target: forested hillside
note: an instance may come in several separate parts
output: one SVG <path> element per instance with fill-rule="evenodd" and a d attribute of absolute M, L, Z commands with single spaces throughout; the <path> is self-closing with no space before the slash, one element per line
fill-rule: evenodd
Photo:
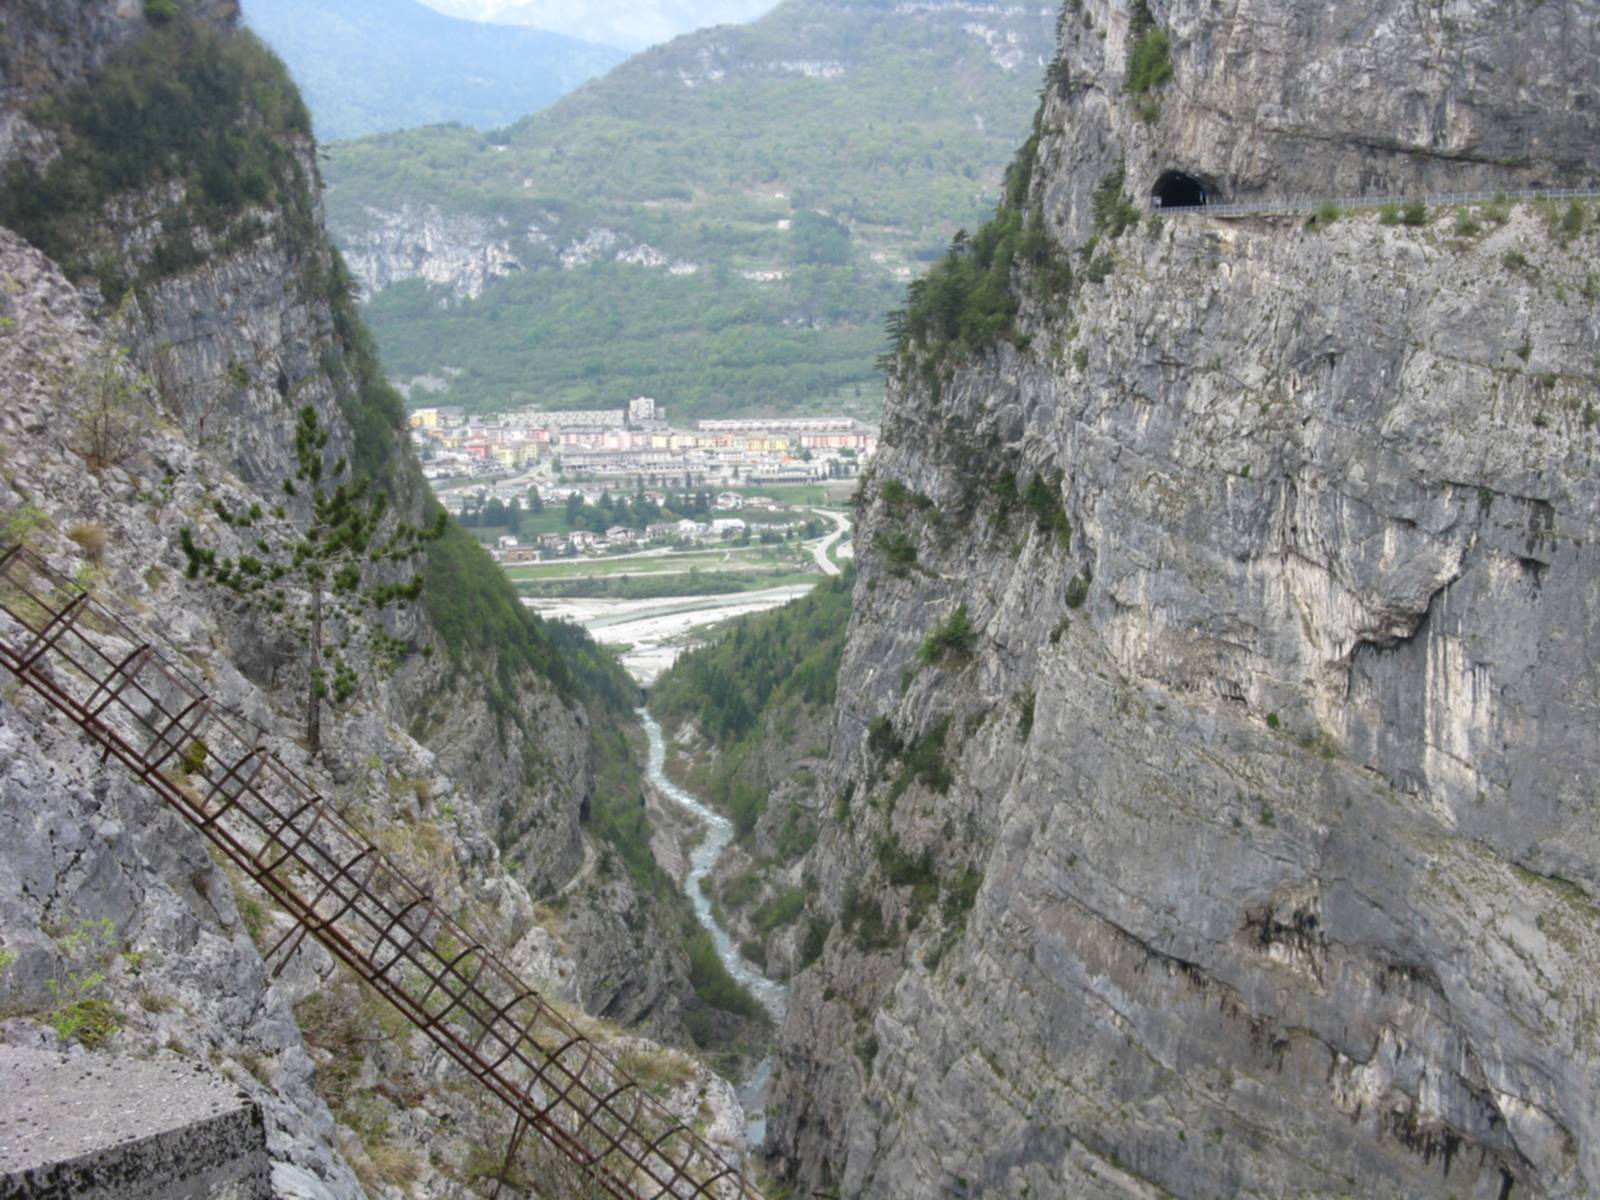
<path fill-rule="evenodd" d="M 654 687 L 650 706 L 671 735 L 668 770 L 732 820 L 735 838 L 706 881 L 714 912 L 738 944 L 741 954 L 775 979 L 788 978 L 814 956 L 824 930 L 800 922 L 809 895 L 804 866 L 822 827 L 834 818 L 824 780 L 839 672 L 850 624 L 855 575 L 853 569 L 780 610 L 740 619 L 712 644 L 684 655 Z"/>
<path fill-rule="evenodd" d="M 911 277 L 940 255 L 958 228 L 976 226 L 995 205 L 1005 161 L 1027 132 L 1042 64 L 1053 45 L 1054 8 L 992 10 L 951 1 L 902 11 L 893 4 L 792 0 L 752 25 L 703 31 L 647 52 L 549 109 L 495 134 L 435 127 L 334 146 L 328 170 L 330 221 L 360 277 L 378 291 L 367 309 L 391 373 L 401 382 L 428 376 L 433 398 L 483 408 L 535 401 L 578 407 L 648 393 L 681 411 L 782 410 L 846 402 L 873 412 L 882 386 L 873 362 L 883 343 L 881 323 Z"/>
<path fill-rule="evenodd" d="M 819 585 L 812 593 L 776 611 L 738 620 L 720 640 L 684 655 L 655 685 L 651 708 L 664 721 L 673 727 L 692 721 L 716 754 L 716 764 L 702 783 L 712 803 L 732 818 L 740 835 L 749 834 L 765 811 L 770 793 L 780 781 L 763 768 L 763 741 L 779 727 L 796 728 L 798 714 L 832 705 L 849 622 L 854 571 Z"/>

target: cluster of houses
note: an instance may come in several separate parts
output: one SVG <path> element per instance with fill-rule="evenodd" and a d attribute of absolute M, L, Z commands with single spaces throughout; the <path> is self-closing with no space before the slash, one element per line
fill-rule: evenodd
<path fill-rule="evenodd" d="M 712 513 L 705 520 L 681 519 L 649 523 L 642 531 L 619 524 L 601 532 L 582 529 L 521 537 L 503 534 L 489 548 L 496 559 L 507 564 L 530 563 L 587 554 L 613 553 L 655 545 L 714 544 L 753 532 L 750 523 L 731 512 L 751 510 L 781 513 L 793 511 L 792 506 L 767 497 L 747 497 L 724 491 L 711 500 Z M 453 491 L 439 497 L 447 509 L 459 516 L 467 506 L 477 508 L 496 498 L 504 503 L 523 500 L 525 492 L 504 484 L 482 487 L 471 492 Z M 559 485 L 539 488 L 541 499 L 547 507 L 559 507 L 574 495 L 582 496 L 586 504 L 594 505 L 602 499 L 599 491 Z M 791 520 L 762 520 L 758 530 L 783 535 L 806 524 L 804 517 L 798 514 Z M 667 500 L 665 493 L 645 492 L 646 497 L 660 505 Z"/>
<path fill-rule="evenodd" d="M 600 534 L 586 530 L 540 534 L 530 541 L 510 536 L 500 536 L 492 552 L 498 560 L 509 563 L 536 562 L 554 558 L 630 549 L 653 544 L 659 545 L 680 544 L 684 542 L 711 542 L 739 536 L 750 531 L 747 523 L 738 517 L 699 522 L 688 519 L 650 524 L 642 532 L 625 526 L 615 526 Z M 763 528 L 782 532 L 803 523 L 795 522 L 791 524 L 764 525 Z"/>
<path fill-rule="evenodd" d="M 601 481 L 690 481 L 695 485 L 731 483 L 780 484 L 853 477 L 877 449 L 878 429 L 845 417 L 700 420 L 693 431 L 675 429 L 667 423 L 665 410 L 649 397 L 639 397 L 622 409 L 573 411 L 521 410 L 503 414 L 470 416 L 457 407 L 417 408 L 409 422 L 429 478 L 446 478 L 527 470 L 548 463 L 565 477 Z"/>

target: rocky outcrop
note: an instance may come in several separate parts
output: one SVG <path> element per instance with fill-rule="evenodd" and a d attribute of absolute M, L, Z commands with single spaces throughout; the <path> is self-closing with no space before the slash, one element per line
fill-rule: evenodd
<path fill-rule="evenodd" d="M 393 212 L 368 209 L 362 229 L 346 234 L 342 248 L 366 295 L 414 278 L 448 290 L 456 301 L 478 298 L 491 281 L 524 269 L 502 220 L 498 223 L 462 213 L 446 214 L 433 205 L 421 208 L 408 204 Z"/>
<path fill-rule="evenodd" d="M 584 723 L 557 700 L 530 688 L 530 705 L 545 705 L 542 750 L 572 772 L 540 802 L 522 776 L 521 759 L 497 743 L 482 700 L 457 687 L 455 741 L 437 756 L 404 733 L 408 691 L 440 686 L 439 669 L 419 660 L 395 681 L 377 680 L 361 704 L 329 721 L 326 753 L 315 761 L 293 744 L 304 674 L 290 649 L 238 619 L 227 602 L 188 585 L 174 538 L 180 525 L 204 522 L 213 496 L 237 510 L 264 494 L 225 474 L 172 423 L 155 391 L 140 400 L 123 457 L 97 472 L 86 471 L 75 445 L 81 401 L 62 392 L 62 362 L 112 358 L 93 305 L 35 252 L 0 230 L 0 275 L 6 282 L 0 355 L 7 377 L 8 536 L 21 535 L 134 619 L 165 653 L 208 684 L 222 702 L 279 734 L 279 751 L 366 829 L 393 858 L 440 890 L 440 898 L 540 979 L 553 977 L 575 1003 L 584 999 L 577 964 L 547 966 L 517 949 L 539 935 L 529 891 L 570 875 L 580 860 L 578 805 L 590 770 Z M 307 1197 L 359 1195 L 354 1161 L 368 1189 L 381 1174 L 372 1165 L 374 1152 L 427 1176 L 414 1150 L 356 1136 L 336 1125 L 323 1101 L 327 1072 L 362 1074 L 364 1042 L 343 1025 L 328 1028 L 318 997 L 353 988 L 321 950 L 307 948 L 274 986 L 261 957 L 288 927 L 260 895 L 206 855 L 205 842 L 115 764 L 107 767 L 84 737 L 31 697 L 9 694 L 0 705 L 0 784 L 11 829 L 0 852 L 0 877 L 9 878 L 0 932 L 13 963 L 0 977 L 5 1011 L 34 1014 L 41 1023 L 13 1022 L 6 1035 L 27 1045 L 51 1038 L 81 981 L 106 976 L 80 997 L 109 1004 L 120 1051 L 209 1057 L 263 1103 L 278 1171 L 302 1172 Z M 511 878 L 502 862 L 496 824 L 502 806 L 549 827 L 550 835 Z M 426 1044 L 403 1044 L 398 1059 L 431 1072 Z M 465 1138 L 499 1136 L 463 1108 Z M 351 1021 L 378 1021 L 371 1000 L 351 1007 Z M 445 1163 L 435 1182 L 441 1188 L 460 1165 Z M 459 783 L 446 764 L 472 762 Z M 411 636 L 430 638 L 426 624 L 412 619 Z"/>
<path fill-rule="evenodd" d="M 144 4 L 138 0 L 16 0 L 0 18 L 0 170 L 18 158 L 44 158 L 52 154 L 53 140 L 48 131 L 38 127 L 23 110 L 27 104 L 76 83 L 104 64 L 117 49 L 141 33 L 148 25 Z M 238 15 L 238 0 L 196 0 L 187 7 L 199 19 L 228 22 Z"/>
<path fill-rule="evenodd" d="M 1145 196 L 1164 170 L 1182 170 L 1226 198 L 1437 193 L 1597 183 L 1593 146 L 1600 135 L 1600 102 L 1593 64 L 1600 51 L 1600 15 L 1579 0 L 1548 4 L 1417 6 L 1346 3 L 1285 8 L 1265 0 L 1244 0 L 1219 8 L 1174 0 L 1132 5 L 1085 0 L 1068 5 L 1045 118 L 1070 115 L 1071 136 L 1050 137 L 1042 182 L 1046 216 L 1067 244 L 1082 244 L 1090 232 L 1092 190 L 1110 171 L 1125 166 L 1130 191 Z M 1125 92 L 1136 11 L 1143 9 L 1168 31 L 1173 82 L 1159 90 L 1159 116 L 1154 120 Z"/>
<path fill-rule="evenodd" d="M 511 229 L 508 220 L 445 213 L 433 205 L 422 208 L 407 204 L 396 211 L 365 210 L 366 219 L 359 228 L 345 230 L 341 239 L 343 253 L 367 298 L 395 284 L 418 278 L 444 293 L 442 303 L 479 299 L 490 283 L 526 269 L 576 269 L 610 263 L 665 270 L 674 275 L 695 274 L 699 265 L 673 258 L 645 242 L 605 226 L 566 231 L 552 217 L 519 231 Z"/>
<path fill-rule="evenodd" d="M 1477 47 L 1458 71 L 1389 48 L 1424 45 L 1421 10 L 1393 4 L 1262 15 L 1198 4 L 1150 5 L 1170 33 L 1174 76 L 1149 124 L 1121 88 L 1127 9 L 1088 1 L 1069 7 L 1029 194 L 1062 253 L 1091 245 L 1070 294 L 1041 289 L 1023 268 L 1017 339 L 968 355 L 913 345 L 894 375 L 883 453 L 864 492 L 860 571 L 826 782 L 834 803 L 807 871 L 830 934 L 819 963 L 797 976 L 780 1059 L 772 1150 L 803 1186 L 869 1196 L 1587 1196 L 1600 1186 L 1600 1129 L 1594 1124 L 1600 827 L 1584 787 L 1600 759 L 1587 710 L 1597 678 L 1594 528 L 1600 508 L 1590 460 L 1600 434 L 1600 216 L 1593 205 L 1434 211 L 1410 228 L 1376 218 L 1147 221 L 1114 237 L 1092 194 L 1122 168 L 1137 207 L 1154 172 L 1175 165 L 1240 190 L 1497 187 L 1582 173 L 1574 154 L 1594 110 L 1556 95 L 1569 47 L 1593 44 L 1595 13 L 1581 4 L 1451 10 L 1447 48 Z M 1386 146 L 1402 104 L 1427 95 L 1441 106 L 1430 149 Z M 1499 163 L 1494 119 L 1516 110 L 1529 161 Z M 1341 86 L 1358 52 L 1380 67 L 1372 87 Z M 962 604 L 973 636 L 948 633 Z"/>

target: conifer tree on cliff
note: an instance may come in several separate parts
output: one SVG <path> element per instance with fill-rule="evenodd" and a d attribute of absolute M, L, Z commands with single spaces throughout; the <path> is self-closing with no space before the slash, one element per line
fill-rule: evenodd
<path fill-rule="evenodd" d="M 378 620 L 383 610 L 417 600 L 424 581 L 416 570 L 402 573 L 445 528 L 444 513 L 430 529 L 397 520 L 380 540 L 388 499 L 366 479 L 350 480 L 345 458 L 326 464 L 328 434 L 321 428 L 314 408 L 301 408 L 295 430 L 295 472 L 281 482 L 287 497 L 306 495 L 311 509 L 304 529 L 293 524 L 280 506 L 265 514 L 257 503 L 244 513 L 229 512 L 219 500 L 213 503 L 218 516 L 253 544 L 252 552 L 241 552 L 237 562 L 201 545 L 187 526 L 181 530 L 180 541 L 188 562 L 187 575 L 231 590 L 299 641 L 306 651 L 308 683 L 304 734 L 311 754 L 320 752 L 322 702 L 344 703 L 356 692 L 360 680 L 339 649 L 352 633 L 365 632 L 377 658 L 391 660 L 405 646 L 388 637 Z M 339 637 L 329 640 L 330 627 Z"/>

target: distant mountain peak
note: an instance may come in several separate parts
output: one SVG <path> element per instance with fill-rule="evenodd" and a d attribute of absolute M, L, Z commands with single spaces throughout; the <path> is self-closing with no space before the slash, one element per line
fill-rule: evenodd
<path fill-rule="evenodd" d="M 719 24 L 741 23 L 757 19 L 777 6 L 776 0 L 571 0 L 423 0 L 439 12 L 471 20 L 534 27 L 604 44 L 637 51 L 687 32 Z"/>
<path fill-rule="evenodd" d="M 245 19 L 287 62 L 310 103 L 320 138 L 334 140 L 409 127 L 454 122 L 483 129 L 499 127 L 544 107 L 627 57 L 621 49 L 523 25 L 491 25 L 452 16 L 415 0 L 244 0 Z"/>

